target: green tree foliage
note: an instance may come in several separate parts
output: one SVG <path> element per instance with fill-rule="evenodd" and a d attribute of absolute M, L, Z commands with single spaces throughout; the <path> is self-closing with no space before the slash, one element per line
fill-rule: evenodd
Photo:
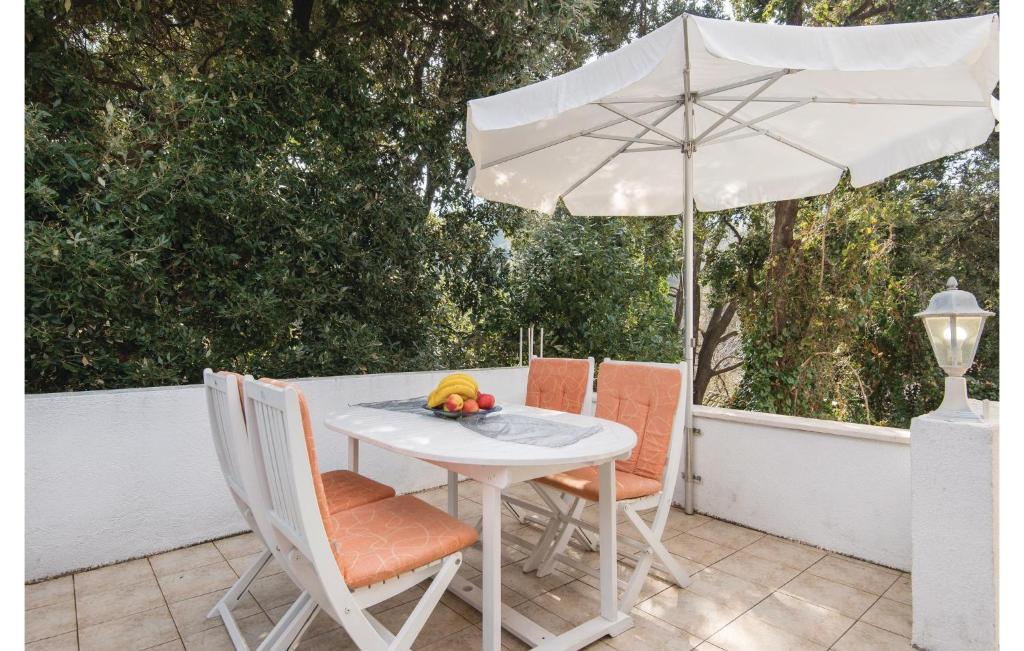
<path fill-rule="evenodd" d="M 205 365 L 287 376 L 425 368 L 475 360 L 462 341 L 480 305 L 500 298 L 502 264 L 489 242 L 512 212 L 471 201 L 463 180 L 469 165 L 460 129 L 466 100 L 578 66 L 593 48 L 580 31 L 592 19 L 609 24 L 589 2 L 528 4 L 439 2 L 373 3 L 302 0 L 247 2 L 75 2 L 31 0 L 26 7 L 26 371 L 29 391 L 139 386 L 195 381 Z"/>

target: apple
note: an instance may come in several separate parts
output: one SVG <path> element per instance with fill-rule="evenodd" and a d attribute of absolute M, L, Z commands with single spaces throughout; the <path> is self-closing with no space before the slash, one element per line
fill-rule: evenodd
<path fill-rule="evenodd" d="M 480 407 L 477 401 L 472 399 L 466 399 L 463 404 L 462 410 L 464 414 L 472 414 L 476 413 L 480 411 Z"/>
<path fill-rule="evenodd" d="M 449 396 L 444 404 L 444 410 L 450 412 L 460 412 L 463 408 L 464 402 L 462 397 L 458 394 L 451 394 Z"/>
<path fill-rule="evenodd" d="M 487 410 L 492 409 L 495 405 L 495 398 L 492 394 L 480 393 L 476 401 L 480 409 Z"/>

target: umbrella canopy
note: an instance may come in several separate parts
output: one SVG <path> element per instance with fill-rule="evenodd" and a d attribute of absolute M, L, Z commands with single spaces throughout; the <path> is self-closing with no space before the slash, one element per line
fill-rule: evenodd
<path fill-rule="evenodd" d="M 478 196 L 551 214 L 560 198 L 574 215 L 674 215 L 684 211 L 684 149 L 693 147 L 693 196 L 698 210 L 709 211 L 821 194 L 833 189 L 846 169 L 854 186 L 863 186 L 900 171 L 984 143 L 995 125 L 989 98 L 998 80 L 998 19 L 993 15 L 953 20 L 865 27 L 827 28 L 757 24 L 681 16 L 657 30 L 577 70 L 509 92 L 468 102 L 467 142 L 474 161 L 471 187 Z"/>
<path fill-rule="evenodd" d="M 711 211 L 822 194 L 833 189 L 847 170 L 855 187 L 866 185 L 908 168 L 983 144 L 995 126 L 991 94 L 998 81 L 998 18 L 994 15 L 944 21 L 864 27 L 817 28 L 722 21 L 684 15 L 613 53 L 569 73 L 505 93 L 469 102 L 466 127 L 467 143 L 475 164 L 469 178 L 475 195 L 551 214 L 561 199 L 572 214 L 599 216 L 648 216 L 681 213 L 687 239 L 683 267 L 685 300 L 684 353 L 692 377 L 695 342 L 694 335 L 692 218 L 694 208 Z M 686 402 L 686 512 L 693 513 L 692 389 Z"/>

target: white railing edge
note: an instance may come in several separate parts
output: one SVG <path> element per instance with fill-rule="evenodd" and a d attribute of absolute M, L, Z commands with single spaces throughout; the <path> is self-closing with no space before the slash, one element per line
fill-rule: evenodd
<path fill-rule="evenodd" d="M 791 416 L 700 405 L 694 405 L 695 423 L 699 426 L 699 420 L 711 420 L 792 430 L 809 433 L 883 442 L 902 445 L 910 445 L 910 431 L 906 429 Z"/>

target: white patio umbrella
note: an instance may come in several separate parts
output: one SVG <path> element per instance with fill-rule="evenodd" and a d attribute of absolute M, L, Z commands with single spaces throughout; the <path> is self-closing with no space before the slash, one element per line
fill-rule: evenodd
<path fill-rule="evenodd" d="M 572 72 L 518 89 L 468 102 L 466 141 L 474 161 L 469 183 L 477 196 L 551 214 L 560 199 L 572 214 L 594 216 L 651 216 L 681 213 L 687 239 L 684 260 L 686 359 L 693 373 L 692 210 L 711 211 L 828 193 L 848 171 L 853 186 L 860 187 L 916 165 L 981 145 L 995 126 L 990 98 L 998 79 L 998 17 L 993 15 L 943 21 L 865 27 L 817 28 L 724 21 L 683 15 L 657 30 Z M 687 404 L 687 510 L 692 510 L 692 391 Z"/>

